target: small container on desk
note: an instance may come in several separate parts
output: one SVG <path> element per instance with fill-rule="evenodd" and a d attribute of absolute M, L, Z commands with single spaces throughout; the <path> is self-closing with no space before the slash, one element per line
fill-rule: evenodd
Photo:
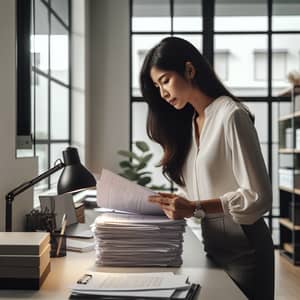
<path fill-rule="evenodd" d="M 41 211 L 34 209 L 29 212 L 31 213 L 26 214 L 26 231 L 46 231 L 51 232 L 55 229 L 56 225 L 55 218 L 55 214 L 50 212 L 47 210 Z"/>
<path fill-rule="evenodd" d="M 66 256 L 67 245 L 66 244 L 66 235 L 59 232 L 52 232 L 51 235 L 50 239 L 51 247 L 50 257 L 62 257 Z"/>
<path fill-rule="evenodd" d="M 75 209 L 77 221 L 80 223 L 85 223 L 85 206 L 84 202 L 80 201 L 81 202 L 77 202 L 73 205 L 75 205 Z"/>

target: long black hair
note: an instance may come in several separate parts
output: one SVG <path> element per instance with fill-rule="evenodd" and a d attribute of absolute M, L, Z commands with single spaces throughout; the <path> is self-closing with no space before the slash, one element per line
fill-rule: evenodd
<path fill-rule="evenodd" d="M 140 74 L 140 83 L 142 94 L 148 104 L 147 129 L 147 133 L 150 138 L 158 143 L 163 147 L 164 153 L 160 163 L 163 168 L 163 174 L 176 183 L 181 186 L 185 185 L 184 179 L 182 175 L 182 170 L 191 145 L 192 137 L 192 120 L 194 113 L 194 109 L 189 103 L 182 110 L 177 110 L 161 98 L 159 89 L 155 87 L 150 75 L 151 68 L 155 67 L 161 70 L 168 71 L 174 71 L 184 78 L 186 62 L 191 62 L 196 71 L 194 78 L 192 83 L 200 89 L 206 95 L 215 99 L 221 96 L 230 96 L 234 101 L 239 101 L 236 97 L 231 94 L 223 85 L 210 65 L 197 49 L 189 42 L 183 39 L 176 37 L 167 37 L 162 40 L 148 52 L 144 61 Z"/>

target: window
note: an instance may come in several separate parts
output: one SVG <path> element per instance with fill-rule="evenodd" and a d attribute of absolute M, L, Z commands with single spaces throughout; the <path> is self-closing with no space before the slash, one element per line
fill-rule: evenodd
<path fill-rule="evenodd" d="M 71 28 L 69 17 L 71 9 L 71 0 L 54 0 L 50 1 L 38 0 L 32 0 L 32 27 L 31 40 L 32 90 L 32 122 L 34 145 L 34 155 L 38 156 L 38 170 L 39 174 L 54 166 L 55 159 L 61 158 L 62 152 L 70 143 L 71 137 L 71 114 L 70 59 L 70 44 L 69 44 Z M 49 178 L 42 181 L 35 186 L 35 206 L 39 203 L 37 197 L 39 193 L 52 187 L 57 182 L 60 172 L 57 173 Z"/>
<path fill-rule="evenodd" d="M 272 73 L 272 80 L 280 80 L 282 81 L 286 79 L 287 73 L 287 50 L 273 50 L 272 53 L 273 69 L 274 69 Z M 254 55 L 254 79 L 258 81 L 265 81 L 267 80 L 268 68 L 268 55 L 265 50 L 259 51 L 260 50 L 255 50 Z"/>
<path fill-rule="evenodd" d="M 139 84 L 139 73 L 145 57 L 149 49 L 165 37 L 173 35 L 187 39 L 192 43 L 202 52 L 202 10 L 200 1 L 171 0 L 133 0 L 131 8 L 131 77 L 131 105 L 130 109 L 131 115 L 131 139 L 130 143 L 132 147 L 134 141 L 141 140 L 145 141 L 149 144 L 151 151 L 154 155 L 150 162 L 148 171 L 152 171 L 152 183 L 155 185 L 165 185 L 166 188 L 172 190 L 173 186 L 162 174 L 162 168 L 155 167 L 159 162 L 162 157 L 162 148 L 155 143 L 149 140 L 146 131 L 146 126 L 147 106 L 141 98 L 141 94 Z M 174 9 L 171 15 L 171 6 Z"/>
<path fill-rule="evenodd" d="M 147 106 L 141 96 L 138 82 L 139 64 L 146 51 L 165 36 L 179 36 L 192 42 L 206 57 L 210 62 L 214 62 L 214 68 L 219 77 L 233 94 L 240 98 L 256 115 L 255 122 L 264 159 L 273 184 L 273 206 L 272 213 L 266 218 L 273 233 L 274 242 L 278 242 L 278 209 L 279 205 L 277 177 L 278 135 L 277 125 L 278 93 L 289 86 L 285 76 L 299 65 L 300 19 L 300 4 L 295 1 L 285 2 L 281 0 L 273 0 L 249 1 L 241 0 L 231 1 L 217 0 L 213 1 L 195 0 L 188 1 L 180 0 L 157 1 L 137 0 L 131 0 L 131 7 L 131 71 L 131 143 L 137 139 L 148 141 L 145 128 L 146 124 Z M 151 148 L 155 154 L 155 162 L 159 161 L 162 151 L 156 144 L 151 144 Z M 156 167 L 155 172 L 156 185 L 164 183 L 160 171 Z M 272 66 L 268 68 L 269 53 Z"/>
<path fill-rule="evenodd" d="M 140 70 L 142 66 L 142 65 L 147 53 L 147 50 L 145 49 L 141 49 L 139 50 L 138 51 L 138 67 L 139 65 L 138 70 Z"/>
<path fill-rule="evenodd" d="M 228 62 L 229 58 L 229 51 L 227 50 L 217 50 L 215 51 L 214 62 L 214 67 L 215 71 L 219 77 L 222 81 L 227 81 L 229 78 Z"/>
<path fill-rule="evenodd" d="M 38 52 L 31 52 L 31 62 L 35 62 L 33 63 L 36 69 L 39 69 L 40 67 L 40 53 Z M 34 77 L 34 73 L 32 71 L 31 76 L 32 74 L 31 81 L 31 85 L 33 85 L 38 86 L 39 84 L 39 77 Z"/>

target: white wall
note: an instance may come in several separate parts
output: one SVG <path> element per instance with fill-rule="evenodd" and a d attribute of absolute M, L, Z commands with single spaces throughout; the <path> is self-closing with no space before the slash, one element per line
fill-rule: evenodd
<path fill-rule="evenodd" d="M 23 182 L 32 178 L 37 175 L 37 160 L 32 158 L 15 159 L 16 120 L 16 63 L 15 59 L 16 53 L 16 47 L 15 43 L 16 35 L 15 1 L 11 0 L 0 0 L 0 39 L 1 43 L 0 52 L 0 137 L 1 144 L 0 149 L 0 230 L 4 232 L 5 224 L 5 195 L 11 190 Z M 16 197 L 13 206 L 14 220 L 13 229 L 19 231 L 23 229 L 25 214 L 29 212 L 33 206 L 33 200 L 32 189 Z"/>
<path fill-rule="evenodd" d="M 72 58 L 72 64 L 71 68 L 72 72 L 72 83 L 71 81 L 72 89 L 72 137 L 71 135 L 72 146 L 75 146 L 78 150 L 82 163 L 86 163 L 86 155 L 88 143 L 87 144 L 88 130 L 88 122 L 89 118 L 88 113 L 89 103 L 90 99 L 87 94 L 86 75 L 87 74 L 86 69 L 87 68 L 86 57 L 86 0 L 76 0 L 72 2 L 72 38 L 71 42 Z"/>
<path fill-rule="evenodd" d="M 87 3 L 89 3 L 90 35 L 89 53 L 90 75 L 90 96 L 91 100 L 90 115 L 90 140 L 89 144 L 90 148 L 88 163 L 88 167 L 95 173 L 99 173 L 102 167 L 117 171 L 120 158 L 117 154 L 118 149 L 129 149 L 129 37 L 129 0 L 92 0 Z"/>

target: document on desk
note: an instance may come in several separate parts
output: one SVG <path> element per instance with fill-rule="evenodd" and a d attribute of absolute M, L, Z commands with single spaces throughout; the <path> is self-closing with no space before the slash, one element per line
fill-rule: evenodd
<path fill-rule="evenodd" d="M 86 295 L 106 297 L 116 299 L 132 298 L 133 299 L 156 299 L 192 299 L 188 296 L 195 293 L 195 285 L 187 282 L 187 276 L 183 275 L 176 275 L 170 272 L 148 273 L 107 273 L 89 272 L 82 277 L 71 289 L 73 296 L 82 296 Z M 200 286 L 196 285 L 196 289 Z"/>
<path fill-rule="evenodd" d="M 106 169 L 102 169 L 101 177 L 97 181 L 97 204 L 101 207 L 113 209 L 135 213 L 139 214 L 158 215 L 162 215 L 164 214 L 160 207 L 156 204 L 148 202 L 148 197 L 151 195 L 155 195 L 156 193 L 149 189 L 139 185 Z"/>
<path fill-rule="evenodd" d="M 91 276 L 89 281 L 85 284 L 78 283 L 73 289 L 77 290 L 96 291 L 137 291 L 179 289 L 185 289 L 189 287 L 189 285 L 187 282 L 187 276 L 183 275 L 176 275 L 168 272 L 167 274 L 161 273 L 116 273 L 94 272 L 87 274 Z"/>

